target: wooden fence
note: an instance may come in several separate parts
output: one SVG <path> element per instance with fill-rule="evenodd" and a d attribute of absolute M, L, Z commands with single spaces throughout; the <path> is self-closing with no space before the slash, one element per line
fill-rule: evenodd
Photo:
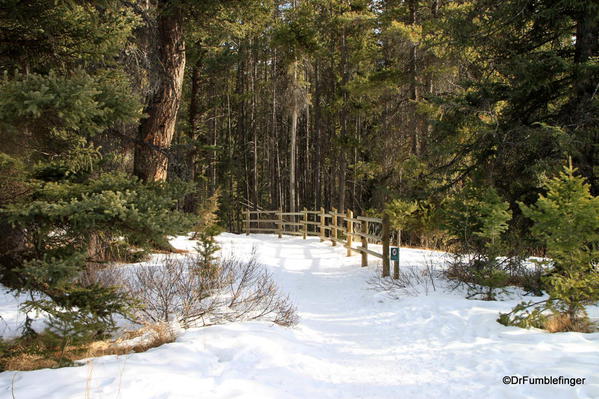
<path fill-rule="evenodd" d="M 340 213 L 334 208 L 327 213 L 323 207 L 319 210 L 309 210 L 305 208 L 299 212 L 284 212 L 280 210 L 244 210 L 244 232 L 249 235 L 251 233 L 268 233 L 277 234 L 280 239 L 284 235 L 297 235 L 305 239 L 309 236 L 319 236 L 321 241 L 330 240 L 333 246 L 342 245 L 347 249 L 347 256 L 351 256 L 353 251 L 362 255 L 361 263 L 363 267 L 368 266 L 368 255 L 383 259 L 382 277 L 390 277 L 390 245 L 394 244 L 399 247 L 401 231 L 392 231 L 387 214 L 382 218 L 355 216 L 350 209 L 345 213 Z M 399 261 L 394 261 L 393 278 L 399 278 Z M 369 248 L 369 244 L 382 244 L 382 254 Z M 353 246 L 354 241 L 359 241 L 361 246 Z"/>

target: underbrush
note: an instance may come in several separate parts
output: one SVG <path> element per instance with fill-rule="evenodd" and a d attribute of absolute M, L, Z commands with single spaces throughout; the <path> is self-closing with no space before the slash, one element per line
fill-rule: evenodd
<path fill-rule="evenodd" d="M 478 257 L 469 257 L 453 256 L 446 267 L 440 268 L 431 261 L 426 259 L 424 266 L 404 266 L 400 269 L 399 278 L 383 277 L 378 269 L 368 281 L 370 289 L 384 293 L 395 300 L 405 296 L 427 295 L 439 289 L 452 292 L 457 290 L 464 293 L 467 299 L 473 299 L 494 301 L 513 296 L 515 290 L 526 295 L 544 296 L 543 283 L 551 274 L 538 265 L 530 265 L 519 259 L 497 258 L 500 262 L 493 268 L 487 264 L 477 263 Z M 498 322 L 507 326 L 515 326 L 523 328 L 540 328 L 550 333 L 563 332 L 575 332 L 590 333 L 599 331 L 599 325 L 590 320 L 584 308 L 578 308 L 574 313 L 569 309 L 568 304 L 550 297 L 536 301 L 521 302 L 511 312 L 499 314 Z"/>
<path fill-rule="evenodd" d="M 535 302 L 522 302 L 515 307 L 508 313 L 501 313 L 497 321 L 502 324 L 508 326 L 514 326 L 524 328 L 537 328 L 545 330 L 551 333 L 562 332 L 575 332 L 590 333 L 599 331 L 599 325 L 591 321 L 584 308 L 580 308 L 573 312 L 569 310 L 563 302 L 550 298 Z"/>
<path fill-rule="evenodd" d="M 178 256 L 168 255 L 152 264 L 140 266 L 121 266 L 115 265 L 104 269 L 91 271 L 87 276 L 88 282 L 105 286 L 118 286 L 121 292 L 134 299 L 137 305 L 132 314 L 132 320 L 137 323 L 176 322 L 185 327 L 203 326 L 236 321 L 265 320 L 284 326 L 294 325 L 297 321 L 295 308 L 288 297 L 282 295 L 268 271 L 252 257 L 248 261 L 233 258 L 223 259 L 213 262 L 206 262 L 204 258 L 197 255 L 187 254 Z"/>
<path fill-rule="evenodd" d="M 403 295 L 426 295 L 439 289 L 453 291 L 457 290 L 464 291 L 467 299 L 497 300 L 501 293 L 507 292 L 510 287 L 517 287 L 523 290 L 526 295 L 542 295 L 541 282 L 541 269 L 537 267 L 531 268 L 520 258 L 495 258 L 493 264 L 484 258 L 453 254 L 445 265 L 441 266 L 430 259 L 426 258 L 423 266 L 415 266 L 405 265 L 401 267 L 398 280 L 390 277 L 382 278 L 379 269 L 368 281 L 368 285 L 374 290 L 384 292 L 390 296 L 396 298 Z"/>
<path fill-rule="evenodd" d="M 566 314 L 555 314 L 549 317 L 541 328 L 542 328 L 552 333 L 559 332 L 580 332 L 589 333 L 597 331 L 597 325 L 591 322 L 588 318 L 584 319 L 574 319 Z"/>
<path fill-rule="evenodd" d="M 437 290 L 437 286 L 435 280 L 439 278 L 442 274 L 433 261 L 427 260 L 423 269 L 417 266 L 411 266 L 400 268 L 399 278 L 395 279 L 390 277 L 382 277 L 381 270 L 377 270 L 367 283 L 372 290 L 383 292 L 390 297 L 396 299 L 403 295 L 415 296 L 422 295 L 426 295 Z"/>
<path fill-rule="evenodd" d="M 29 370 L 60 367 L 76 365 L 77 360 L 106 355 L 119 355 L 147 350 L 175 340 L 175 334 L 170 326 L 174 324 L 184 328 L 197 327 L 238 321 L 265 320 L 284 326 L 292 326 L 298 322 L 296 310 L 289 298 L 281 294 L 270 273 L 253 256 L 247 260 L 231 258 L 207 262 L 205 257 L 190 254 L 178 255 L 169 254 L 157 258 L 153 263 L 138 265 L 105 265 L 98 263 L 89 263 L 87 269 L 80 277 L 80 282 L 85 286 L 114 287 L 135 305 L 130 311 L 128 317 L 130 321 L 143 326 L 138 330 L 122 333 L 118 339 L 106 340 L 99 339 L 104 334 L 73 335 L 52 327 L 38 334 L 30 328 L 25 328 L 23 337 L 0 343 L 0 370 Z"/>
<path fill-rule="evenodd" d="M 481 254 L 466 255 L 454 254 L 449 262 L 448 266 L 442 274 L 450 283 L 451 289 L 466 288 L 466 298 L 492 301 L 497 300 L 499 295 L 505 293 L 509 287 L 518 287 L 524 290 L 527 295 L 542 295 L 541 275 L 542 271 L 539 267 L 531 268 L 527 265 L 522 257 L 496 257 L 490 258 Z"/>
<path fill-rule="evenodd" d="M 54 368 L 79 365 L 78 361 L 89 358 L 108 355 L 121 355 L 142 352 L 175 341 L 176 334 L 170 325 L 165 323 L 157 323 L 144 326 L 136 330 L 124 332 L 120 338 L 113 340 L 96 340 L 85 342 L 73 342 L 68 338 L 63 338 L 48 330 L 38 334 L 32 334 L 8 341 L 0 341 L 0 371 L 16 370 L 25 371 L 47 368 Z"/>

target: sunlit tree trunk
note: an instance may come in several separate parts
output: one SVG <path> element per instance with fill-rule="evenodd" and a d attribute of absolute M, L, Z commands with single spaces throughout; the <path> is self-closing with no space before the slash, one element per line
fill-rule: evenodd
<path fill-rule="evenodd" d="M 409 91 L 410 107 L 409 105 L 410 115 L 407 116 L 411 121 L 410 126 L 412 142 L 412 153 L 418 155 L 420 151 L 418 116 L 416 114 L 416 103 L 419 99 L 417 83 L 417 44 L 412 42 L 410 43 L 409 58 Z M 413 26 L 416 24 L 416 13 L 418 2 L 418 0 L 409 0 L 409 24 Z"/>
<path fill-rule="evenodd" d="M 298 107 L 295 105 L 291 111 L 290 145 L 289 166 L 289 206 L 290 212 L 295 212 L 296 183 L 295 165 L 296 161 L 297 133 L 297 128 L 299 113 Z"/>
<path fill-rule="evenodd" d="M 167 179 L 168 161 L 168 150 L 174 135 L 177 113 L 180 105 L 185 64 L 185 43 L 183 33 L 183 15 L 180 9 L 166 7 L 167 2 L 161 2 L 158 11 L 155 43 L 148 43 L 150 53 L 154 52 L 157 59 L 156 65 L 152 62 L 154 70 L 150 75 L 155 81 L 151 83 L 154 87 L 144 111 L 147 117 L 141 121 L 138 133 L 139 141 L 135 152 L 134 173 L 144 181 L 163 181 Z"/>

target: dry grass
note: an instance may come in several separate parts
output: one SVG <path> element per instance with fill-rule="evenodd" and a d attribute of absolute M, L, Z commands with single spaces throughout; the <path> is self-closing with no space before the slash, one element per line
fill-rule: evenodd
<path fill-rule="evenodd" d="M 39 369 L 46 368 L 52 368 L 56 367 L 58 362 L 53 359 L 47 359 L 40 355 L 26 353 L 22 353 L 6 358 L 2 359 L 2 368 L 6 371 L 13 370 L 26 371 Z"/>
<path fill-rule="evenodd" d="M 564 332 L 578 332 L 589 333 L 595 331 L 596 326 L 587 318 L 579 318 L 573 319 L 567 314 L 560 313 L 548 317 L 544 327 L 549 333 Z"/>
<path fill-rule="evenodd" d="M 121 355 L 128 354 L 133 352 L 138 353 L 175 341 L 176 335 L 171 326 L 166 323 L 153 323 L 145 326 L 139 329 L 124 332 L 122 336 L 113 341 L 95 341 L 87 345 L 87 349 L 85 355 L 73 360 L 82 360 L 80 359 L 109 355 Z"/>
<path fill-rule="evenodd" d="M 122 337 L 115 341 L 110 350 L 116 351 L 115 345 L 120 351 L 126 351 L 123 353 L 140 352 L 144 352 L 150 349 L 169 343 L 174 342 L 176 338 L 176 334 L 172 328 L 168 323 L 152 323 L 137 330 L 125 332 Z M 136 338 L 144 338 L 137 342 L 133 343 L 127 342 Z"/>
<path fill-rule="evenodd" d="M 190 252 L 189 250 L 183 249 L 178 249 L 173 247 L 172 249 L 167 249 L 169 250 L 157 248 L 159 249 L 152 249 L 152 254 L 167 254 L 165 255 L 172 254 L 189 254 Z"/>
<path fill-rule="evenodd" d="M 55 348 L 51 350 L 43 348 L 43 344 L 34 342 L 23 343 L 15 341 L 12 346 L 10 352 L 0 358 L 0 368 L 4 371 L 13 370 L 26 371 L 47 368 L 56 368 L 70 365 L 79 360 L 109 355 L 122 355 L 142 352 L 175 341 L 176 335 L 171 326 L 165 323 L 155 323 L 143 327 L 137 330 L 125 332 L 122 336 L 115 340 L 103 340 L 95 341 L 82 345 L 67 345 L 63 348 Z"/>

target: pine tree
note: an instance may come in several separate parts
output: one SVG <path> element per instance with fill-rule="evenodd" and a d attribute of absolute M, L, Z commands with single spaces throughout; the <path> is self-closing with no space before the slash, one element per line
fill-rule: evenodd
<path fill-rule="evenodd" d="M 197 250 L 200 256 L 199 268 L 201 273 L 214 273 L 216 265 L 216 259 L 215 254 L 221 249 L 214 238 L 222 231 L 218 224 L 218 217 L 216 213 L 219 206 L 220 190 L 217 190 L 213 195 L 206 199 L 202 205 L 198 210 L 199 220 L 194 229 L 194 233 L 193 238 L 198 240 Z"/>
<path fill-rule="evenodd" d="M 410 202 L 397 199 L 390 202 L 387 206 L 386 212 L 390 215 L 390 221 L 394 228 L 402 230 L 407 230 L 413 228 L 416 223 L 416 217 L 415 213 L 418 209 L 418 203 L 414 201 Z"/>
<path fill-rule="evenodd" d="M 599 197 L 591 195 L 589 185 L 583 177 L 575 175 L 576 171 L 570 164 L 557 176 L 545 182 L 546 195 L 541 195 L 533 206 L 520 205 L 524 215 L 532 219 L 534 224 L 530 232 L 545 243 L 549 260 L 545 263 L 551 268 L 544 280 L 545 286 L 551 300 L 557 302 L 556 309 L 560 312 L 564 312 L 574 323 L 584 321 L 587 317 L 584 306 L 599 302 Z"/>
<path fill-rule="evenodd" d="M 477 186 L 471 184 L 453 196 L 444 206 L 444 227 L 454 238 L 459 249 L 464 252 L 473 251 L 480 251 L 486 248 L 495 248 L 500 244 L 501 236 L 508 228 L 508 221 L 512 218 L 508 203 L 501 198 L 495 189 Z"/>
<path fill-rule="evenodd" d="M 431 167 L 445 171 L 448 178 L 459 180 L 476 172 L 486 175 L 510 202 L 533 200 L 542 174 L 559 172 L 564 152 L 571 153 L 581 172 L 589 180 L 592 192 L 597 193 L 599 185 L 596 175 L 597 153 L 596 149 L 599 99 L 594 93 L 599 77 L 599 70 L 596 60 L 599 50 L 599 4 L 595 1 L 580 1 L 474 0 L 456 3 L 447 15 L 443 28 L 450 35 L 453 51 L 461 51 L 464 76 L 460 83 L 461 90 L 437 99 L 442 113 L 434 128 L 436 156 L 430 160 Z"/>
<path fill-rule="evenodd" d="M 444 215 L 443 228 L 453 237 L 455 247 L 454 258 L 448 272 L 448 276 L 468 285 L 471 296 L 483 294 L 485 299 L 492 300 L 496 298 L 496 290 L 508 284 L 510 260 L 505 257 L 507 250 L 505 243 L 502 239 L 502 235 L 508 228 L 508 223 L 511 218 L 511 213 L 508 203 L 502 199 L 494 189 L 489 187 L 484 188 L 470 184 L 444 204 Z"/>
<path fill-rule="evenodd" d="M 2 283 L 15 290 L 25 290 L 39 294 L 26 304 L 27 309 L 45 311 L 50 315 L 51 329 L 55 334 L 88 339 L 106 334 L 114 327 L 113 314 L 127 314 L 132 301 L 114 288 L 88 282 L 83 277 L 90 262 L 101 260 L 104 247 L 122 239 L 130 245 L 147 248 L 165 240 L 165 235 L 179 232 L 191 226 L 188 218 L 175 211 L 176 202 L 188 189 L 182 185 L 161 183 L 145 184 L 114 167 L 123 160 L 97 144 L 98 136 L 111 134 L 118 126 L 136 124 L 141 116 L 141 102 L 132 92 L 130 81 L 117 61 L 119 53 L 126 46 L 136 22 L 127 8 L 114 1 L 97 8 L 93 3 L 51 2 L 36 1 L 27 6 L 15 3 L 0 12 L 0 25 L 10 27 L 1 33 L 24 45 L 15 47 L 12 57 L 3 50 L 0 61 L 7 71 L 0 81 L 0 133 L 5 141 L 0 154 L 0 168 L 9 172 L 0 174 L 0 187 L 13 186 L 9 192 L 0 196 L 0 226 L 4 227 L 0 248 L 0 276 Z"/>

